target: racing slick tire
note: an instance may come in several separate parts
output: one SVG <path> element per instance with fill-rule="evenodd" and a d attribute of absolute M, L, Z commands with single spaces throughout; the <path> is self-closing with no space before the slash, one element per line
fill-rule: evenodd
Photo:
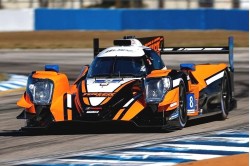
<path fill-rule="evenodd" d="M 222 120 L 228 119 L 227 118 L 230 108 L 231 94 L 230 84 L 230 80 L 228 76 L 228 74 L 225 70 L 224 75 L 223 79 L 222 77 L 221 92 L 221 99 L 220 97 L 221 103 L 221 114 L 219 114 L 219 118 Z"/>
<path fill-rule="evenodd" d="M 176 119 L 169 121 L 168 125 L 170 126 L 168 128 L 180 130 L 184 128 L 186 125 L 188 119 L 187 114 L 186 93 L 186 89 L 184 81 L 181 79 L 179 86 L 179 105 L 176 109 L 178 112 L 178 117 Z"/>

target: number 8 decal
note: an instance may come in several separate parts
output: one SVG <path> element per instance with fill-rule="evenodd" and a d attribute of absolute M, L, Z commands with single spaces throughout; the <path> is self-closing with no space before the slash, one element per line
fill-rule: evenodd
<path fill-rule="evenodd" d="M 190 96 L 189 99 L 189 104 L 190 108 L 193 108 L 193 104 L 194 106 L 193 101 L 194 101 L 193 96 Z"/>
<path fill-rule="evenodd" d="M 188 95 L 187 93 L 187 110 L 190 111 L 195 111 L 195 103 L 194 94 L 193 93 L 189 93 Z"/>

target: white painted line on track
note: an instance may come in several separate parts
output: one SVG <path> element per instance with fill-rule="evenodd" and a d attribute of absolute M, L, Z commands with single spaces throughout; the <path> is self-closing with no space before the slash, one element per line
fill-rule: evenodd
<path fill-rule="evenodd" d="M 237 147 L 223 146 L 219 146 L 205 145 L 189 144 L 162 144 L 159 146 L 156 147 L 163 147 L 180 148 L 192 150 L 201 150 L 206 149 L 204 150 L 219 151 L 225 151 L 242 152 L 248 152 L 249 150 L 249 148 L 247 147 Z"/>
<path fill-rule="evenodd" d="M 249 152 L 249 140 L 247 140 L 249 136 L 248 131 L 235 131 L 232 135 L 231 131 L 217 132 L 205 135 L 197 136 L 186 136 L 171 140 L 163 140 L 157 143 L 157 142 L 148 141 L 123 148 L 121 147 L 117 150 L 98 150 L 76 153 L 69 155 L 62 155 L 57 157 L 45 159 L 34 159 L 23 161 L 16 163 L 21 166 L 22 164 L 36 166 L 41 165 L 45 166 L 54 165 L 67 165 L 65 166 L 82 164 L 89 165 L 121 165 L 119 166 L 128 165 L 132 166 L 137 165 L 156 166 L 163 165 L 168 166 L 175 165 L 179 163 L 195 161 L 231 155 L 245 153 Z"/>
<path fill-rule="evenodd" d="M 1 87 L 0 85 L 0 91 L 5 91 L 10 89 L 3 87 Z"/>
<path fill-rule="evenodd" d="M 17 89 L 22 88 L 24 88 L 26 86 L 28 77 L 27 76 L 19 75 L 11 74 L 10 76 L 9 74 L 9 79 L 6 81 L 0 81 L 0 92 L 4 91 Z"/>
<path fill-rule="evenodd" d="M 217 140 L 219 142 L 226 142 L 241 143 L 248 143 L 249 142 L 249 138 L 245 138 L 233 137 L 205 137 L 206 141 L 213 140 Z"/>
<path fill-rule="evenodd" d="M 110 164 L 129 165 L 146 165 L 150 164 L 151 165 L 156 163 L 152 161 L 153 162 L 149 162 L 133 161 L 129 161 L 113 160 L 96 160 L 92 161 L 94 160 L 80 159 L 60 159 L 59 162 L 59 164 L 62 160 L 62 164 L 66 163 L 73 164 L 81 164 L 86 163 L 84 164 L 91 163 L 91 165 L 98 164 L 104 164 L 104 163 L 108 165 Z M 175 162 L 171 162 L 165 163 L 167 162 L 163 162 L 161 163 L 157 163 L 157 165 L 160 164 L 168 166 L 171 166 L 176 164 Z M 58 164 L 57 162 L 56 164 Z"/>
<path fill-rule="evenodd" d="M 208 159 L 217 157 L 221 157 L 225 155 L 216 155 L 204 154 L 200 154 L 184 153 L 186 152 L 182 153 L 168 152 L 137 152 L 131 151 L 129 152 L 125 151 L 127 152 L 123 152 L 128 155 L 139 156 L 145 156 L 146 159 L 149 156 L 159 156 L 157 157 L 164 156 L 168 156 L 170 158 L 176 158 L 187 159 L 196 160 L 198 158 L 202 160 L 204 159 Z"/>
<path fill-rule="evenodd" d="M 16 80 L 12 80 L 14 81 L 7 81 L 10 83 L 16 84 L 22 86 L 26 86 L 26 82 L 28 81 Z"/>
<path fill-rule="evenodd" d="M 11 89 L 20 88 L 20 86 L 12 84 L 13 83 L 1 83 L 0 85 L 6 87 L 10 88 Z"/>

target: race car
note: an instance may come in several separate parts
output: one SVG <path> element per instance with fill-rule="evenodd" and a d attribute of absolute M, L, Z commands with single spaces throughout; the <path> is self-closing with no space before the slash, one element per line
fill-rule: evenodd
<path fill-rule="evenodd" d="M 193 48 L 189 47 L 164 47 L 164 40 L 163 36 L 159 36 L 139 38 L 132 36 L 126 36 L 121 39 L 114 40 L 114 46 L 103 48 L 99 48 L 99 39 L 94 39 L 94 61 L 89 65 L 84 66 L 78 78 L 70 86 L 67 76 L 59 71 L 59 65 L 45 65 L 45 71 L 33 71 L 29 76 L 26 90 L 21 98 L 16 104 L 25 110 L 16 118 L 26 120 L 26 126 L 23 128 L 45 128 L 53 124 L 61 122 L 71 122 L 73 121 L 86 123 L 86 127 L 92 123 L 103 123 L 107 122 L 114 123 L 131 123 L 136 126 L 141 127 L 158 127 L 164 130 L 173 129 L 181 129 L 185 127 L 189 119 L 218 114 L 222 120 L 227 118 L 229 111 L 236 107 L 236 101 L 234 97 L 234 84 L 233 37 L 229 37 L 228 46 L 222 47 L 197 47 Z M 198 64 L 186 63 L 180 64 L 179 70 L 171 69 L 166 67 L 161 57 L 169 54 L 229 54 L 229 64 L 222 63 L 216 64 Z"/>

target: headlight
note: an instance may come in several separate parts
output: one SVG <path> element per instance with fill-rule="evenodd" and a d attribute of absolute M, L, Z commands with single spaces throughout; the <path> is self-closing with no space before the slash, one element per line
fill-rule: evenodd
<path fill-rule="evenodd" d="M 35 78 L 32 82 L 27 85 L 28 87 L 28 89 L 32 97 L 33 102 L 34 104 L 43 105 L 49 105 L 51 101 L 53 89 L 53 82 L 51 80 L 45 79 L 41 79 L 37 80 Z"/>
<path fill-rule="evenodd" d="M 150 78 L 145 80 L 145 89 L 146 101 L 147 103 L 151 103 L 155 104 L 160 103 L 163 99 L 167 91 L 171 89 L 171 79 L 169 77 L 166 77 L 162 78 Z"/>

